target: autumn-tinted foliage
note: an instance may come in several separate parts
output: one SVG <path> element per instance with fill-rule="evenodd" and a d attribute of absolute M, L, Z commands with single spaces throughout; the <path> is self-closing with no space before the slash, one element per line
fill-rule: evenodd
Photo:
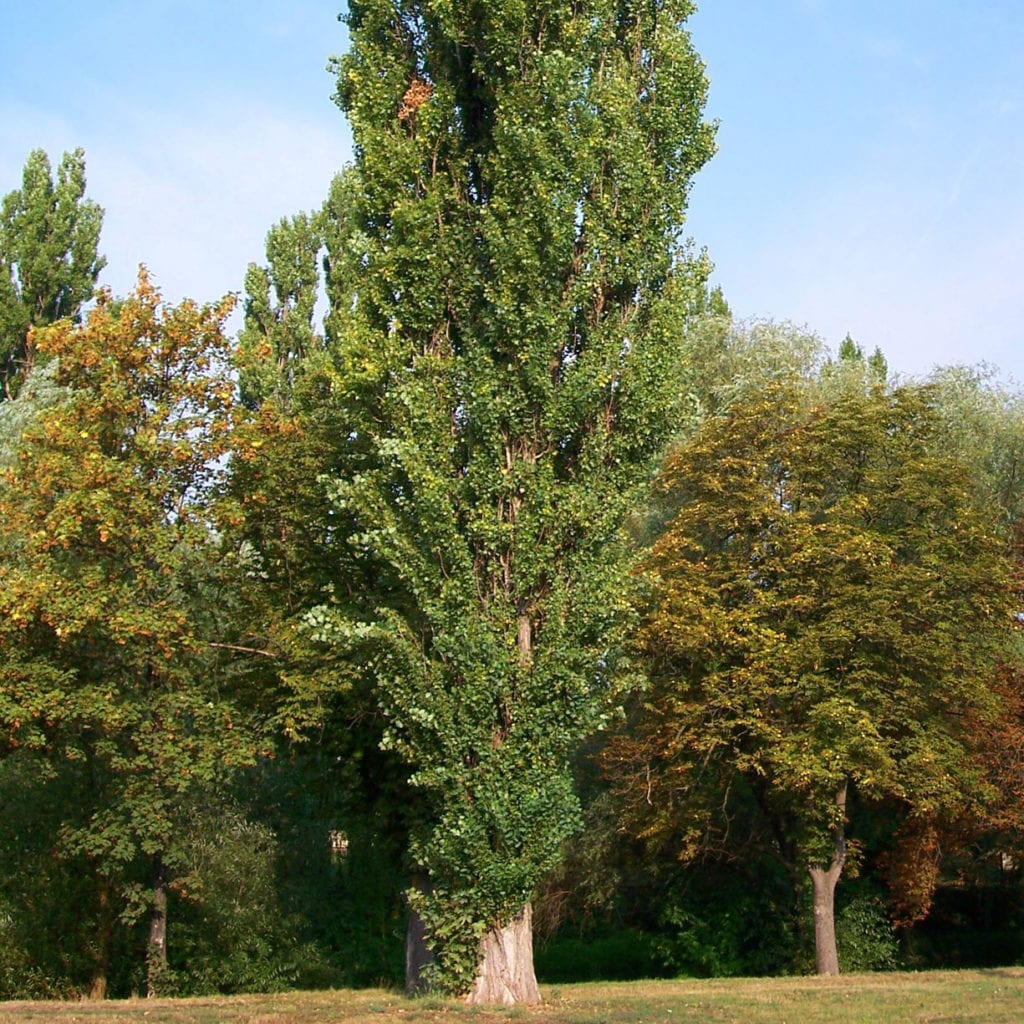
<path fill-rule="evenodd" d="M 783 856 L 809 869 L 816 888 L 816 924 L 831 920 L 832 895 L 847 855 L 845 818 L 849 799 L 898 801 L 907 819 L 908 836 L 985 801 L 991 794 L 964 722 L 993 722 L 1002 708 L 993 673 L 1014 628 L 1008 558 L 991 514 L 972 502 L 967 468 L 937 446 L 936 419 L 927 388 L 890 389 L 877 385 L 846 388 L 829 401 L 809 406 L 809 388 L 774 388 L 712 420 L 666 462 L 658 484 L 678 510 L 647 562 L 654 596 L 641 639 L 651 665 L 653 690 L 608 757 L 634 829 L 643 834 L 678 829 L 682 855 L 693 855 L 712 830 L 727 828 L 731 784 L 753 794 Z M 836 970 L 834 941 L 819 932 L 819 969 Z"/>
<path fill-rule="evenodd" d="M 94 991 L 103 991 L 115 919 L 140 915 L 150 903 L 160 914 L 179 851 L 175 814 L 191 788 L 252 757 L 251 740 L 234 724 L 237 714 L 218 668 L 218 649 L 230 569 L 214 541 L 212 504 L 225 469 L 235 391 L 222 326 L 231 305 L 165 307 L 144 272 L 134 293 L 122 302 L 105 295 L 81 328 L 64 321 L 34 336 L 39 357 L 58 360 L 57 381 L 68 390 L 66 400 L 43 412 L 25 435 L 16 460 L 0 477 L 0 520 L 5 523 L 0 579 L 0 717 L 5 747 L 45 753 L 54 762 L 80 766 L 78 798 L 64 809 L 56 850 L 87 865 L 95 887 Z M 153 874 L 140 891 L 126 888 L 129 868 L 141 860 L 150 862 Z"/>

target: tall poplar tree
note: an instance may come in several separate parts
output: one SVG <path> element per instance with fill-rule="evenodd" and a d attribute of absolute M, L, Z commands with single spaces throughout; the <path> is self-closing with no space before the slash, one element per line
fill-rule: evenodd
<path fill-rule="evenodd" d="M 329 334 L 342 370 L 333 399 L 347 411 L 350 471 L 334 482 L 334 501 L 355 524 L 354 545 L 381 568 L 375 615 L 362 625 L 323 618 L 323 630 L 370 645 L 389 743 L 409 761 L 422 825 L 413 835 L 409 856 L 423 883 L 409 891 L 434 956 L 426 980 L 479 1002 L 539 1000 L 532 962 L 530 895 L 579 821 L 568 763 L 581 738 L 596 730 L 618 701 L 627 677 L 620 646 L 629 615 L 625 591 L 630 558 L 619 531 L 675 421 L 683 331 L 707 270 L 679 238 L 692 177 L 713 152 L 713 130 L 702 118 L 707 80 L 682 23 L 694 7 L 688 0 L 581 0 L 575 4 L 511 0 L 353 0 L 348 19 L 351 53 L 336 62 L 339 104 L 351 119 L 356 166 L 339 181 L 328 207 Z"/>
<path fill-rule="evenodd" d="M 43 326 L 64 318 L 79 319 L 82 304 L 92 296 L 99 273 L 107 261 L 97 251 L 104 210 L 91 200 L 85 199 L 85 159 L 82 149 L 63 154 L 54 180 L 51 165 L 44 150 L 32 151 L 24 168 L 21 188 L 7 194 L 0 205 L 0 400 L 14 396 L 33 359 L 28 343 L 29 328 Z"/>

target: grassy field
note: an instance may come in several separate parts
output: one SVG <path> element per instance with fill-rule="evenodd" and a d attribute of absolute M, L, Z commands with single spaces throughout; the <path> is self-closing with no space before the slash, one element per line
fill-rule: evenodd
<path fill-rule="evenodd" d="M 411 1001 L 384 990 L 347 991 L 172 1000 L 137 1000 L 97 1003 L 0 1003 L 0 1024 L 129 1024 L 389 1024 L 502 1024 L 507 1021 L 542 1024 L 676 1024 L 680 1022 L 736 1022 L 740 1024 L 865 1024 L 977 1022 L 981 1024 L 1021 1024 L 1024 1020 L 1024 967 L 981 971 L 856 975 L 825 979 L 814 978 L 670 981 L 574 985 L 547 988 L 543 1005 L 537 1008 L 483 1009 L 428 997 Z"/>

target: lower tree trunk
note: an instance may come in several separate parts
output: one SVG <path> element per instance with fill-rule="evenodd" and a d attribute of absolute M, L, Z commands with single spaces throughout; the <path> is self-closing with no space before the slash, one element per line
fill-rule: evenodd
<path fill-rule="evenodd" d="M 433 962 L 433 953 L 427 944 L 424 924 L 418 913 L 410 908 L 407 921 L 405 949 L 405 993 L 411 996 L 423 991 L 423 970 Z M 429 891 L 430 880 L 426 875 L 415 875 L 411 883 L 411 887 L 425 893 Z"/>
<path fill-rule="evenodd" d="M 836 939 L 834 909 L 834 895 L 839 873 L 831 867 L 827 870 L 817 865 L 809 868 L 812 881 L 816 960 L 816 970 L 819 975 L 836 975 L 840 973 Z"/>
<path fill-rule="evenodd" d="M 846 853 L 845 832 L 845 809 L 848 784 L 845 779 L 837 788 L 835 798 L 837 809 L 837 823 L 833 830 L 833 854 L 831 862 L 827 869 L 819 864 L 808 864 L 813 890 L 813 907 L 815 934 L 816 970 L 819 975 L 838 975 L 840 971 L 836 938 L 834 905 L 835 890 L 844 866 Z"/>
<path fill-rule="evenodd" d="M 88 996 L 89 1000 L 102 1000 L 106 998 L 108 974 L 113 927 L 112 913 L 110 903 L 110 886 L 106 877 L 97 873 L 97 916 L 91 981 Z"/>
<path fill-rule="evenodd" d="M 466 1001 L 472 1004 L 534 1005 L 542 1001 L 534 970 L 532 934 L 532 906 L 528 902 L 519 914 L 506 925 L 494 928 L 482 937 L 480 949 L 481 956 L 478 975 Z"/>
<path fill-rule="evenodd" d="M 154 886 L 150 917 L 149 938 L 147 952 L 147 978 L 146 993 L 149 998 L 159 995 L 160 984 L 166 973 L 167 964 L 167 885 L 162 860 L 157 859 L 154 872 Z"/>

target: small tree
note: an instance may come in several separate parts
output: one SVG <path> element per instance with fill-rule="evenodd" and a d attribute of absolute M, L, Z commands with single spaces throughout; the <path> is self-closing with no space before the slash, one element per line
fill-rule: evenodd
<path fill-rule="evenodd" d="M 29 328 L 43 326 L 66 317 L 78 321 L 82 304 L 92 296 L 98 276 L 107 261 L 97 253 L 103 210 L 85 197 L 85 161 L 82 149 L 63 154 L 54 184 L 50 163 L 44 150 L 32 151 L 25 166 L 21 188 L 6 195 L 0 207 L 0 386 L 3 398 L 12 398 L 31 363 L 33 354 L 28 344 Z"/>
<path fill-rule="evenodd" d="M 347 415 L 348 471 L 334 483 L 335 508 L 351 520 L 353 548 L 381 567 L 373 617 L 363 624 L 334 622 L 333 632 L 347 643 L 369 642 L 390 744 L 410 762 L 423 822 L 411 845 L 412 868 L 425 879 L 409 893 L 435 957 L 429 981 L 477 1001 L 534 1002 L 539 998 L 532 963 L 530 895 L 579 821 L 568 763 L 582 737 L 600 727 L 624 690 L 623 631 L 631 616 L 625 593 L 629 558 L 618 532 L 676 419 L 683 330 L 706 271 L 679 239 L 691 177 L 712 153 L 712 131 L 702 120 L 705 77 L 682 24 L 693 5 L 683 0 L 650 5 L 607 0 L 579 4 L 433 3 L 357 0 L 348 18 L 352 52 L 338 63 L 338 100 L 352 122 L 357 164 L 336 189 L 328 212 L 329 332 L 341 368 L 333 403 Z"/>
<path fill-rule="evenodd" d="M 832 899 L 847 860 L 847 806 L 852 794 L 898 801 L 910 822 L 932 823 L 983 803 L 990 793 L 973 747 L 972 730 L 996 717 L 1000 704 L 993 671 L 1014 627 L 1008 558 L 994 518 L 972 499 L 969 469 L 942 450 L 932 391 L 910 386 L 889 391 L 873 377 L 867 387 L 847 386 L 828 403 L 815 406 L 809 387 L 776 388 L 734 406 L 728 416 L 712 420 L 666 462 L 658 484 L 678 509 L 649 557 L 652 603 L 642 635 L 654 682 L 645 706 L 610 755 L 620 788 L 648 830 L 672 826 L 694 835 L 710 825 L 722 802 L 699 799 L 707 780 L 743 779 L 773 824 L 778 848 L 805 867 L 812 883 L 818 971 L 838 973 Z"/>

